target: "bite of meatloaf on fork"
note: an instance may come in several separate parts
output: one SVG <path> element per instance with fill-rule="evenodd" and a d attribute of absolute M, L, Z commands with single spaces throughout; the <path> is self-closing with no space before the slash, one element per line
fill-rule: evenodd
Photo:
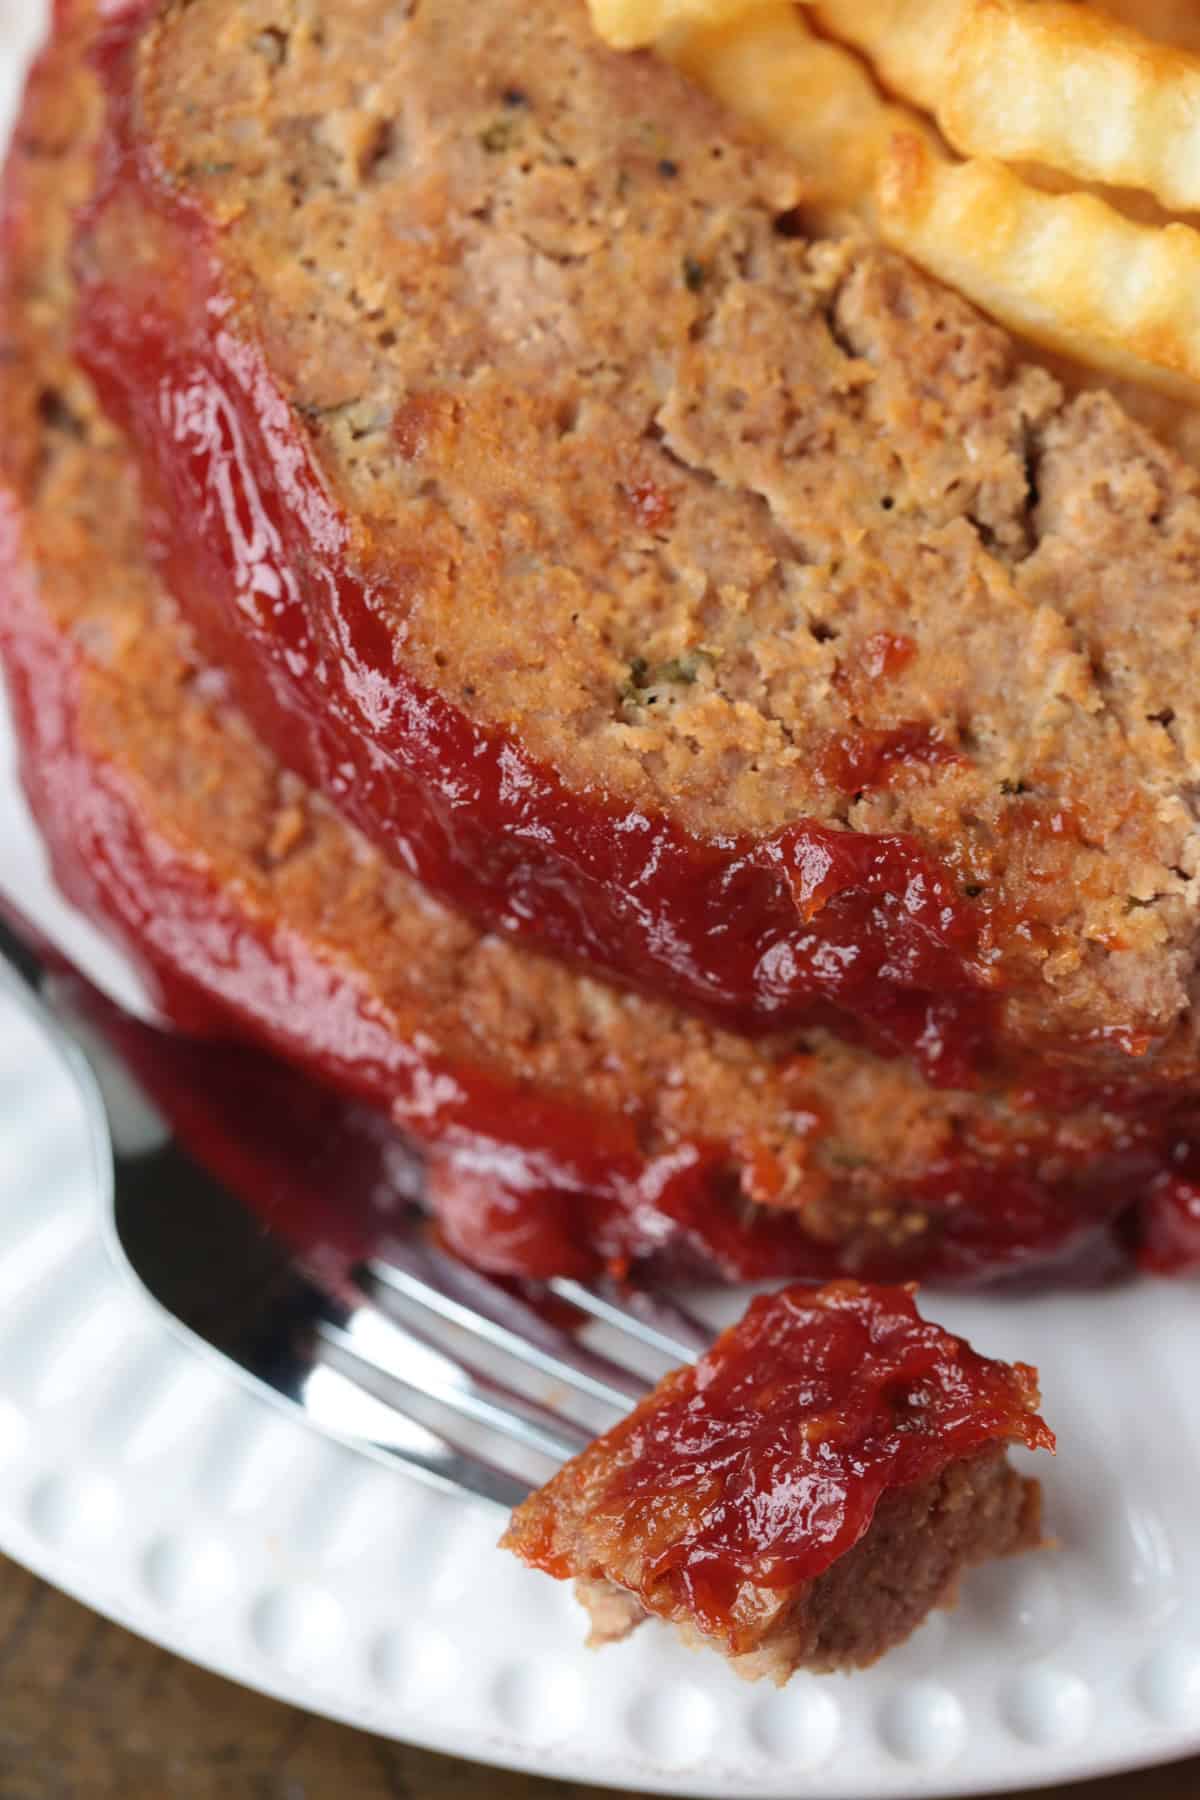
<path fill-rule="evenodd" d="M 534 1568 L 574 1582 L 591 1616 L 593 1644 L 621 1637 L 648 1616 L 666 1620 L 688 1642 L 718 1648 L 740 1675 L 783 1682 L 798 1669 L 829 1670 L 866 1666 L 907 1637 L 935 1607 L 952 1605 L 962 1573 L 976 1563 L 1041 1543 L 1039 1485 L 1008 1464 L 1007 1447 L 1053 1448 L 1054 1438 L 1039 1415 L 1035 1370 L 982 1357 L 961 1339 L 919 1316 L 911 1290 L 842 1280 L 817 1289 L 796 1286 L 759 1299 L 696 1365 L 675 1370 L 627 1417 L 575 1458 L 517 1510 L 502 1543 Z"/>

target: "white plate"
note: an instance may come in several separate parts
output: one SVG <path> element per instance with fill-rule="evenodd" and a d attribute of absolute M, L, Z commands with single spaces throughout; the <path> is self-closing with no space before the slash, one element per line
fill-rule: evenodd
<path fill-rule="evenodd" d="M 657 1625 L 599 1656 L 582 1649 L 583 1620 L 568 1591 L 495 1551 L 496 1515 L 433 1493 L 294 1424 L 174 1337 L 110 1262 L 102 1229 L 105 1168 L 84 1104 L 60 1055 L 41 1041 L 12 997 L 0 993 L 0 1550 L 150 1639 L 250 1686 L 370 1730 L 483 1761 L 646 1790 L 695 1795 L 930 1796 L 1022 1787 L 1152 1763 L 1200 1749 L 1200 1317 L 1194 1286 L 1138 1283 L 1116 1293 L 1013 1300 L 927 1297 L 931 1311 L 989 1352 L 1041 1365 L 1047 1415 L 1060 1435 L 1058 1463 L 1038 1458 L 1060 1550 L 977 1573 L 954 1614 L 940 1615 L 877 1669 L 851 1679 L 797 1679 L 783 1693 L 739 1683 L 716 1657 L 684 1651 Z M 13 777 L 11 740 L 0 708 L 0 881 L 116 996 L 137 1000 L 138 985 L 102 940 L 53 895 Z M 20 51 L 32 34 L 30 0 L 0 0 L 0 99 L 14 91 Z M 710 1303 L 715 1320 L 738 1309 L 727 1294 Z"/>

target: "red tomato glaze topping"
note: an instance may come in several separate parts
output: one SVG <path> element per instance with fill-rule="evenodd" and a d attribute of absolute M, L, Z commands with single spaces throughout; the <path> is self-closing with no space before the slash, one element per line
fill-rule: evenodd
<path fill-rule="evenodd" d="M 819 1290 L 798 1286 L 759 1299 L 695 1366 L 680 1370 L 552 1483 L 554 1502 L 540 1540 L 526 1546 L 527 1559 L 554 1576 L 580 1573 L 556 1546 L 553 1513 L 580 1504 L 591 1541 L 613 1541 L 617 1580 L 633 1545 L 638 1546 L 642 1596 L 654 1613 L 692 1618 L 736 1654 L 747 1646 L 738 1628 L 744 1588 L 790 1588 L 820 1575 L 864 1537 L 884 1492 L 935 1478 L 952 1463 L 999 1443 L 1053 1449 L 1054 1437 L 1037 1412 L 1036 1372 L 1024 1364 L 1009 1365 L 978 1355 L 964 1340 L 921 1318 L 909 1287 L 871 1287 L 847 1279 Z"/>

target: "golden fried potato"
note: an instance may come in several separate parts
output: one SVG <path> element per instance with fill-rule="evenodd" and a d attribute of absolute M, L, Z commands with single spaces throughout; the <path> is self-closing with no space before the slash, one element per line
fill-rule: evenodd
<path fill-rule="evenodd" d="M 803 168 L 815 205 L 848 208 L 868 217 L 873 209 L 877 172 L 889 139 L 896 130 L 920 136 L 925 128 L 910 110 L 884 103 L 867 71 L 852 54 L 815 36 L 789 0 L 770 0 L 747 14 L 719 26 L 676 27 L 659 43 L 660 52 L 730 108 L 792 154 Z"/>
<path fill-rule="evenodd" d="M 923 137 L 899 135 L 893 138 L 881 164 L 878 191 L 878 227 L 886 239 L 1018 333 L 1113 373 L 1187 394 L 1200 379 L 1200 233 L 1179 222 L 1160 227 L 1135 223 L 1092 194 L 1048 192 L 1025 181 L 1001 163 L 977 159 L 959 163 L 936 154 Z"/>
<path fill-rule="evenodd" d="M 602 40 L 617 49 L 632 49 L 654 45 L 675 26 L 720 27 L 754 7 L 761 0 L 588 0 L 592 25 Z"/>
<path fill-rule="evenodd" d="M 1146 190 L 1166 208 L 1200 210 L 1200 58 L 1154 41 L 1087 6 L 1052 0 L 817 0 L 815 12 L 827 28 L 866 53 L 887 84 L 932 111 L 946 139 L 964 155 L 1044 165 L 1083 182 Z"/>
<path fill-rule="evenodd" d="M 955 42 L 972 6 L 972 0 L 811 0 L 811 11 L 825 31 L 864 54 L 887 89 L 935 115 L 948 88 L 947 77 Z"/>

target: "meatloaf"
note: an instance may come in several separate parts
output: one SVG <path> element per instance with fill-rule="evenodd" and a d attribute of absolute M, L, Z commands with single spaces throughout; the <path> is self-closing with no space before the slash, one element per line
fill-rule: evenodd
<path fill-rule="evenodd" d="M 1053 1448 L 1053 1436 L 1037 1414 L 1036 1371 L 982 1358 L 963 1341 L 919 1317 L 910 1291 L 841 1281 L 819 1290 L 795 1287 L 759 1299 L 696 1365 L 673 1372 L 634 1412 L 582 1452 L 518 1509 L 502 1542 L 529 1564 L 559 1578 L 571 1577 L 593 1620 L 592 1643 L 623 1636 L 648 1615 L 666 1619 L 686 1640 L 723 1649 L 740 1675 L 783 1682 L 797 1670 L 864 1667 L 909 1635 L 934 1607 L 953 1604 L 960 1574 L 973 1563 L 1038 1545 L 1039 1487 L 1007 1464 L 1006 1445 Z"/>
<path fill-rule="evenodd" d="M 952 1083 L 996 1051 L 1041 1049 L 1096 1069 L 1195 1080 L 1197 710 L 1193 618 L 1200 549 L 1200 478 L 1100 392 L 1071 396 L 961 300 L 875 247 L 808 237 L 797 173 L 650 56 L 620 57 L 592 40 L 581 0 L 354 0 L 127 0 L 105 63 L 111 97 L 106 183 L 80 234 L 80 351 L 113 415 L 128 428 L 158 510 L 157 554 L 173 590 L 266 743 L 405 869 L 477 919 L 748 1031 L 837 1016 Z"/>
<path fill-rule="evenodd" d="M 425 1147 L 446 1229 L 457 1246 L 492 1268 L 580 1270 L 639 1257 L 690 1256 L 726 1274 L 935 1269 L 961 1276 L 999 1272 L 1075 1246 L 1152 1186 L 1177 1179 L 1181 1115 L 1129 1107 L 1115 1090 L 1085 1103 L 1022 1089 L 935 1090 L 913 1070 L 812 1028 L 748 1040 L 660 1002 L 610 987 L 476 926 L 430 897 L 270 755 L 232 705 L 227 677 L 199 651 L 146 551 L 162 516 L 142 502 L 132 455 L 69 353 L 76 298 L 67 258 L 72 212 L 89 190 L 99 91 L 85 60 L 91 12 L 76 6 L 35 75 L 6 180 L 0 330 L 0 401 L 7 427 L 0 446 L 0 641 L 24 745 L 24 776 L 64 886 L 151 967 L 180 1022 L 263 1040 L 382 1106 Z"/>

